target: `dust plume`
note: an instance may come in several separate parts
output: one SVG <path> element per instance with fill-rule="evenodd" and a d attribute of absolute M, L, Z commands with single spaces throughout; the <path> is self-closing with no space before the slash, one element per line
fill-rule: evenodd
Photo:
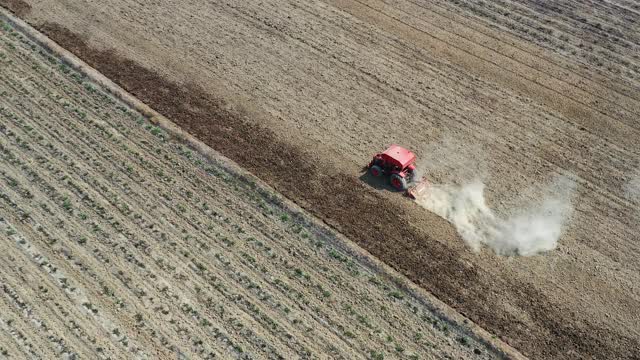
<path fill-rule="evenodd" d="M 438 175 L 436 178 L 443 183 L 433 185 L 416 201 L 420 205 L 446 219 L 454 225 L 461 236 L 472 250 L 479 251 L 484 244 L 500 255 L 514 256 L 529 256 L 554 249 L 573 210 L 572 201 L 575 190 L 575 182 L 566 176 L 558 176 L 546 184 L 539 184 L 522 192 L 530 194 L 521 205 L 499 213 L 488 206 L 485 197 L 484 179 L 487 173 L 484 161 L 477 161 L 478 154 L 483 154 L 480 148 L 473 149 L 471 155 L 468 147 L 458 147 L 452 140 L 445 139 L 434 146 L 435 156 L 429 156 L 430 163 L 425 163 L 426 174 L 430 179 L 432 173 L 438 173 L 449 168 L 446 176 Z M 472 165 L 469 159 L 474 159 Z"/>
<path fill-rule="evenodd" d="M 634 174 L 629 182 L 625 184 L 625 189 L 624 187 L 626 197 L 630 200 L 640 202 L 640 168 Z"/>

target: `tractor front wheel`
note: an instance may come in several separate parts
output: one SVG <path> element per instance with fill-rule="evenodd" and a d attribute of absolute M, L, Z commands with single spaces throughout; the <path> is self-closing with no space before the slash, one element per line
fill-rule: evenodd
<path fill-rule="evenodd" d="M 370 172 L 373 176 L 378 177 L 382 175 L 382 169 L 377 165 L 372 165 L 369 170 L 370 170 Z"/>
<path fill-rule="evenodd" d="M 405 191 L 407 188 L 407 183 L 406 179 L 398 174 L 392 174 L 390 178 L 391 185 L 396 189 L 400 191 Z"/>

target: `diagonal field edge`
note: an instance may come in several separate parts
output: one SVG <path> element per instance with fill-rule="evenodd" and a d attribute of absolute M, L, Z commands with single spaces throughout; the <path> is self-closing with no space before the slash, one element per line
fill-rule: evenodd
<path fill-rule="evenodd" d="M 33 41 L 61 59 L 70 66 L 101 86 L 111 94 L 146 117 L 153 123 L 162 128 L 174 138 L 194 149 L 210 161 L 218 165 L 247 182 L 251 182 L 275 195 L 292 214 L 304 214 L 305 219 L 329 239 L 335 245 L 384 278 L 390 280 L 396 285 L 406 291 L 415 299 L 429 309 L 446 320 L 452 325 L 468 330 L 474 338 L 494 349 L 499 354 L 506 358 L 515 359 L 526 359 L 522 354 L 458 312 L 381 261 L 334 229 L 327 226 L 323 222 L 280 194 L 272 187 L 232 161 L 183 130 L 174 123 L 147 105 L 77 57 L 20 19 L 0 7 L 0 19 L 9 23 Z"/>
<path fill-rule="evenodd" d="M 460 255 L 460 249 L 453 248 L 458 236 L 437 227 L 451 228 L 447 222 L 434 215 L 424 214 L 429 217 L 428 226 L 434 228 L 425 234 L 412 226 L 408 210 L 399 204 L 391 204 L 380 194 L 368 188 L 354 176 L 346 175 L 324 164 L 312 161 L 309 153 L 281 140 L 280 136 L 248 119 L 247 115 L 228 111 L 219 99 L 192 85 L 180 85 L 167 81 L 156 72 L 118 54 L 114 49 L 100 50 L 90 47 L 82 37 L 58 24 L 44 22 L 38 29 L 80 56 L 142 102 L 153 105 L 158 112 L 168 115 L 178 126 L 219 150 L 249 171 L 258 174 L 282 194 L 291 199 L 384 262 L 403 274 L 450 306 L 527 354 L 545 358 L 572 358 L 570 354 L 582 354 L 587 357 L 630 358 L 635 339 L 593 322 L 572 311 L 567 311 L 552 302 L 549 297 L 522 280 L 495 277 L 482 268 L 471 266 Z M 504 301 L 523 310 L 529 319 L 524 321 L 510 313 L 496 310 L 493 305 Z"/>
<path fill-rule="evenodd" d="M 634 358 L 633 349 L 637 349 L 637 339 L 616 330 L 613 325 L 600 323 L 555 303 L 549 295 L 534 287 L 527 280 L 508 277 L 495 277 L 485 268 L 475 266 L 463 259 L 465 250 L 457 246 L 459 240 L 450 224 L 430 213 L 412 214 L 411 205 L 393 202 L 363 184 L 356 176 L 343 173 L 325 163 L 314 162 L 311 153 L 291 145 L 269 129 L 260 126 L 247 116 L 225 110 L 219 99 L 198 87 L 181 85 L 168 81 L 157 73 L 119 54 L 113 49 L 102 50 L 89 46 L 83 37 L 58 24 L 48 23 L 36 24 L 38 29 L 79 56 L 143 102 L 152 105 L 157 111 L 170 117 L 174 123 L 264 180 L 274 188 L 369 252 L 484 328 L 503 338 L 526 354 L 544 358 L 574 358 L 577 353 L 587 358 Z M 496 311 L 495 304 L 506 303 L 524 312 L 526 316 L 524 320 L 508 311 Z M 426 232 L 415 226 L 412 219 L 426 226 Z"/>

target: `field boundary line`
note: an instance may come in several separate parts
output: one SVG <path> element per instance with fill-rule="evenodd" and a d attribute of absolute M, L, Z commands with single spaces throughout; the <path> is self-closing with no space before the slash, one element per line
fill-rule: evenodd
<path fill-rule="evenodd" d="M 494 349 L 499 354 L 508 359 L 527 359 L 523 354 L 452 308 L 429 292 L 415 284 L 405 276 L 378 259 L 323 221 L 305 210 L 278 192 L 264 181 L 183 130 L 173 122 L 144 103 L 76 56 L 4 8 L 0 6 L 0 20 L 7 22 L 27 37 L 100 86 L 110 94 L 146 117 L 155 125 L 165 130 L 172 138 L 192 148 L 210 161 L 239 177 L 244 177 L 277 197 L 289 212 L 304 215 L 311 225 L 326 234 L 330 234 L 329 239 L 332 244 L 356 259 L 363 265 L 405 291 L 421 304 L 452 324 L 467 330 L 476 339 Z"/>

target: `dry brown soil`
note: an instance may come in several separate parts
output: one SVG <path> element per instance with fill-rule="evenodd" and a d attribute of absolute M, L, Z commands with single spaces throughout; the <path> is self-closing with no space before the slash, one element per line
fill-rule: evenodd
<path fill-rule="evenodd" d="M 21 0 L 0 0 L 0 6 L 1 6 L 9 10 L 13 13 L 18 16 L 24 16 L 29 13 L 31 9 L 30 5 L 25 2 Z"/>
<path fill-rule="evenodd" d="M 638 5 L 628 1 L 496 2 L 393 1 L 367 0 L 201 2 L 197 1 L 113 2 L 69 1 L 26 1 L 32 8 L 25 19 L 190 132 L 240 164 L 453 307 L 530 356 L 538 358 L 635 358 L 640 350 L 640 288 L 638 202 L 624 197 L 624 186 L 640 162 L 640 107 Z M 529 258 L 499 258 L 488 252 L 473 255 L 447 223 L 395 194 L 372 187 L 358 177 L 370 155 L 392 141 L 414 148 L 425 159 L 424 145 L 445 135 L 473 149 L 480 147 L 488 168 L 488 196 L 491 204 L 508 203 L 522 189 L 558 174 L 571 174 L 579 184 L 574 216 L 557 249 L 547 255 Z"/>
<path fill-rule="evenodd" d="M 133 358 L 313 359 L 418 358 L 456 358 L 495 359 L 503 355 L 469 329 L 468 320 L 449 316 L 448 310 L 426 297 L 341 237 L 252 177 L 218 157 L 204 156 L 177 142 L 137 113 L 12 29 L 0 23 L 0 336 L 0 358 L 84 359 Z"/>

